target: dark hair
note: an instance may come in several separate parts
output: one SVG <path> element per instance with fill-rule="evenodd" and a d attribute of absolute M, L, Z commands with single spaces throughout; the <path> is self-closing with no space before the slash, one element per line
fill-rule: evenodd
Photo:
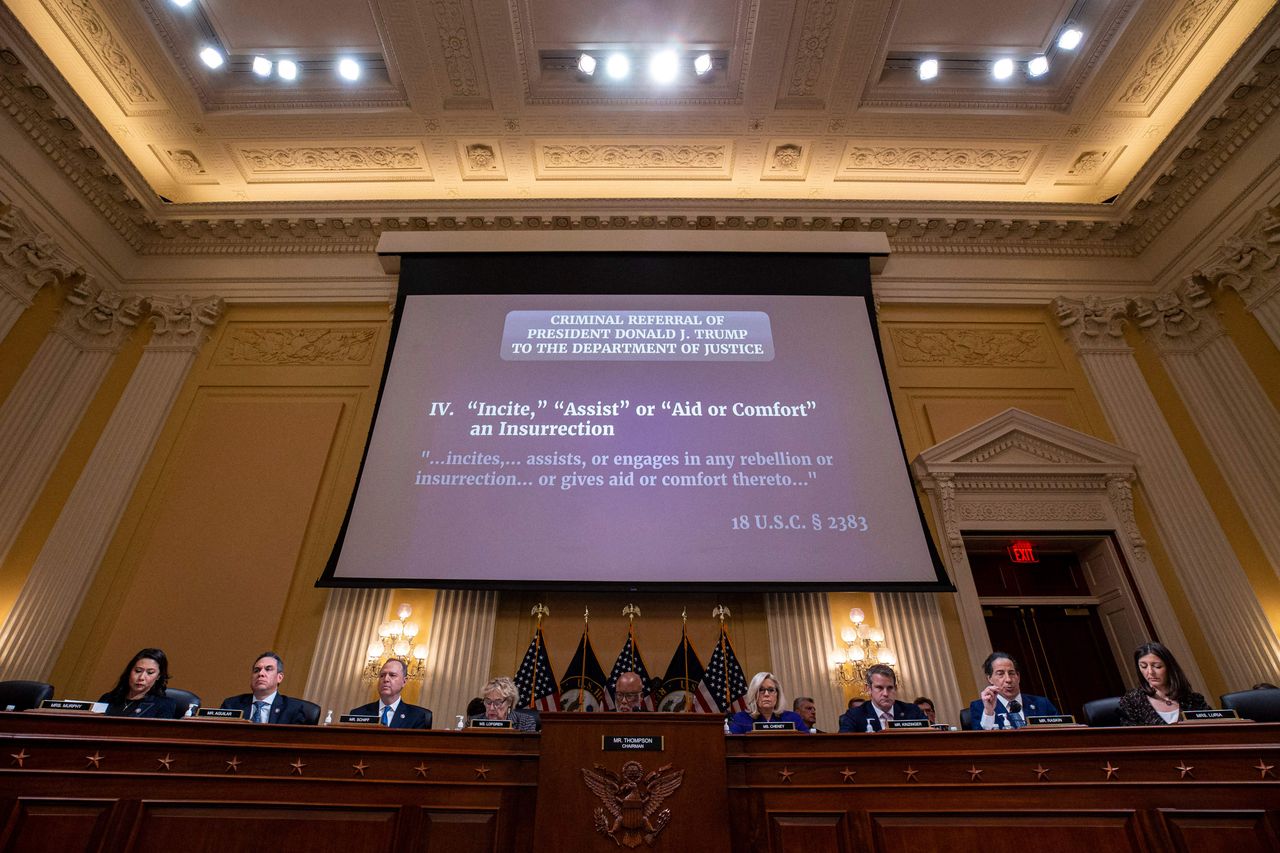
<path fill-rule="evenodd" d="M 398 663 L 402 670 L 402 677 L 407 678 L 407 664 L 405 660 L 397 657 L 390 657 L 381 665 L 385 667 L 387 663 Z M 281 667 L 279 671 L 283 672 L 283 667 Z"/>
<path fill-rule="evenodd" d="M 1272 684 L 1268 682 L 1260 682 L 1253 685 L 1251 689 L 1253 690 L 1272 689 L 1277 689 L 1276 685 Z"/>
<path fill-rule="evenodd" d="M 885 664 L 875 664 L 867 669 L 865 679 L 866 686 L 870 687 L 872 682 L 873 675 L 879 675 L 891 678 L 896 688 L 896 674 L 891 667 Z"/>
<path fill-rule="evenodd" d="M 271 657 L 277 662 L 277 672 L 283 674 L 284 670 L 284 666 L 282 658 L 276 653 L 273 651 L 266 651 L 254 658 L 254 663 L 255 663 L 263 658 Z"/>
<path fill-rule="evenodd" d="M 1154 691 L 1143 675 L 1138 663 L 1141 658 L 1147 655 L 1154 655 L 1162 661 L 1166 669 L 1166 695 L 1180 703 L 1192 692 L 1187 678 L 1169 649 L 1159 642 L 1148 642 L 1138 647 L 1134 652 L 1133 658 L 1139 684 L 1148 696 L 1154 695 Z"/>
<path fill-rule="evenodd" d="M 798 711 L 801 703 L 804 702 L 814 703 L 813 697 L 803 696 L 798 696 L 793 701 L 793 710 Z"/>
<path fill-rule="evenodd" d="M 468 717 L 473 717 L 480 716 L 485 714 L 485 709 L 484 700 L 479 697 L 471 699 L 468 704 L 466 713 Z"/>
<path fill-rule="evenodd" d="M 986 659 L 982 666 L 984 674 L 989 678 L 992 676 L 994 662 L 1000 659 L 1007 659 L 1012 663 L 1015 670 L 1021 670 L 1015 658 L 1011 655 L 1002 651 L 993 651 Z"/>
<path fill-rule="evenodd" d="M 936 703 L 933 702 L 933 700 L 927 697 L 922 696 L 913 700 L 913 704 L 918 706 L 922 703 L 927 703 L 936 710 Z"/>
<path fill-rule="evenodd" d="M 158 674 L 147 694 L 151 696 L 164 696 L 169 678 L 167 655 L 159 648 L 143 648 L 134 655 L 120 674 L 115 687 L 109 694 L 113 700 L 127 700 L 130 690 L 130 676 L 135 665 L 142 659 L 151 659 L 156 662 L 158 669 Z"/>

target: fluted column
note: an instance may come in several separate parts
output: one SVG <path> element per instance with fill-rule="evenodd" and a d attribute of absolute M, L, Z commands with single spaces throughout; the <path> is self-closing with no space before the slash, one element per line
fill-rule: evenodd
<path fill-rule="evenodd" d="M 47 678 L 61 650 L 63 640 L 87 590 L 173 402 L 205 336 L 206 328 L 216 322 L 221 304 L 212 297 L 194 305 L 186 298 L 157 298 L 152 301 L 153 336 L 35 562 L 5 623 L 0 628 L 0 669 L 10 678 Z"/>
<path fill-rule="evenodd" d="M 828 657 L 836 647 L 832 629 L 828 597 L 825 593 L 775 593 L 765 595 L 765 608 L 773 670 L 783 682 L 789 701 L 800 695 L 812 695 L 816 706 L 818 719 L 834 729 L 834 722 L 845 709 L 842 694 L 832 683 Z"/>
<path fill-rule="evenodd" d="M 304 696 L 339 715 L 368 701 L 370 686 L 362 679 L 368 644 L 377 634 L 377 630 L 391 603 L 391 589 L 351 588 L 335 588 L 330 591 L 310 668 Z"/>
<path fill-rule="evenodd" d="M 1165 367 L 1267 557 L 1273 570 L 1280 574 L 1280 482 L 1275 478 L 1280 469 L 1280 416 L 1226 332 L 1207 295 L 1193 282 L 1178 293 L 1163 294 L 1152 301 L 1138 300 L 1135 317 L 1147 340 L 1156 348 Z"/>
<path fill-rule="evenodd" d="M 448 728 L 453 726 L 457 714 L 464 714 L 468 703 L 489 678 L 498 600 L 498 592 L 490 590 L 458 590 L 438 591 L 430 629 L 424 684 L 415 702 L 433 710 L 435 728 Z"/>
<path fill-rule="evenodd" d="M 0 482 L 5 484 L 0 493 L 0 561 L 1 565 L 69 438 L 93 398 L 117 351 L 135 326 L 145 305 L 137 298 L 127 299 L 115 292 L 101 290 L 82 282 L 69 293 L 55 330 L 44 341 L 0 409 Z"/>
<path fill-rule="evenodd" d="M 1239 293 L 1248 312 L 1253 314 L 1275 345 L 1280 348 L 1280 269 L 1280 208 L 1269 207 L 1258 211 L 1241 233 L 1227 237 L 1205 265 L 1193 273 L 1192 280 L 1208 287 L 1231 288 Z"/>
<path fill-rule="evenodd" d="M 51 237 L 38 229 L 19 209 L 0 198 L 0 341 L 4 338 L 24 311 L 31 306 L 35 296 L 42 287 L 74 278 L 83 280 L 83 274 L 71 260 L 64 255 Z"/>
<path fill-rule="evenodd" d="M 877 593 L 874 597 L 878 624 L 885 631 L 886 645 L 898 655 L 897 668 L 900 699 L 907 702 L 919 694 L 934 700 L 940 722 L 956 725 L 963 699 L 956 677 L 936 593 L 901 593 Z"/>
<path fill-rule="evenodd" d="M 1158 529 L 1176 573 L 1195 612 L 1213 656 L 1231 689 L 1243 689 L 1280 671 L 1280 646 L 1229 542 L 1147 384 L 1122 334 L 1127 306 L 1121 302 L 1057 300 L 1056 310 L 1119 443 L 1138 454 L 1137 470 Z"/>

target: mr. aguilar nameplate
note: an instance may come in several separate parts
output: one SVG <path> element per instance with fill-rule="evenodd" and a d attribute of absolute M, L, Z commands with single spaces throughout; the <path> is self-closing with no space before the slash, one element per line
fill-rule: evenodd
<path fill-rule="evenodd" d="M 471 719 L 469 722 L 469 727 L 479 729 L 503 729 L 508 730 L 513 728 L 513 724 L 511 720 L 503 719 L 491 719 L 484 718 L 480 719 Z"/>
<path fill-rule="evenodd" d="M 88 713 L 93 711 L 93 707 L 95 703 L 85 700 L 61 700 L 47 699 L 42 701 L 40 706 L 41 710 L 65 712 L 73 712 Z"/>
<path fill-rule="evenodd" d="M 204 719 L 233 720 L 240 720 L 244 719 L 244 712 L 240 710 L 230 709 L 200 707 L 194 710 L 194 717 Z"/>
<path fill-rule="evenodd" d="M 1239 719 L 1237 712 L 1233 709 L 1206 709 L 1204 710 L 1189 710 L 1181 712 L 1181 719 L 1184 721 L 1205 721 L 1228 720 L 1235 720 Z"/>
<path fill-rule="evenodd" d="M 607 751 L 664 751 L 664 736 L 641 735 L 613 736 L 602 736 L 602 750 Z"/>
<path fill-rule="evenodd" d="M 931 725 L 927 719 L 892 719 L 888 721 L 888 728 L 895 730 L 908 730 L 912 729 L 921 730 L 931 729 Z"/>
<path fill-rule="evenodd" d="M 342 714 L 339 718 L 339 723 L 344 724 L 369 725 L 378 725 L 380 720 L 378 715 Z"/>
<path fill-rule="evenodd" d="M 796 731 L 795 723 L 790 721 L 757 721 L 753 723 L 753 731 L 785 731 L 792 732 Z"/>
<path fill-rule="evenodd" d="M 1072 725 L 1076 724 L 1074 715 L 1052 715 L 1030 716 L 1026 718 L 1028 726 L 1041 726 Z"/>

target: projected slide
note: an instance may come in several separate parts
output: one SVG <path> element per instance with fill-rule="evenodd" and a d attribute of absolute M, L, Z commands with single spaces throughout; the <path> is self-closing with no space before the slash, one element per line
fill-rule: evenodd
<path fill-rule="evenodd" d="M 540 295 L 407 295 L 368 452 L 331 578 L 394 582 L 632 584 L 839 585 L 937 583 L 939 578 L 908 478 L 863 298 L 838 296 Z"/>

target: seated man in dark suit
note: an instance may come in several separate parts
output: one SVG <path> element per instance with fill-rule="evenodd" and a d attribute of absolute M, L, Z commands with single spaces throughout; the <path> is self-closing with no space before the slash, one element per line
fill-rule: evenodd
<path fill-rule="evenodd" d="M 223 700 L 221 708 L 244 711 L 246 720 L 257 723 L 274 723 L 303 724 L 307 722 L 303 702 L 278 693 L 278 686 L 284 678 L 283 662 L 278 654 L 270 651 L 262 654 L 255 660 L 251 672 L 251 693 L 237 695 Z"/>
<path fill-rule="evenodd" d="M 381 725 L 393 728 L 420 729 L 431 729 L 432 714 L 430 710 L 402 701 L 401 694 L 407 680 L 407 667 L 403 660 L 391 657 L 381 667 L 377 683 L 380 700 L 352 709 L 349 714 L 357 715 L 378 716 Z"/>
<path fill-rule="evenodd" d="M 986 730 L 1008 728 L 1019 728 L 1026 725 L 1026 716 L 1058 715 L 1058 709 L 1045 697 L 1022 693 L 1020 689 L 1020 673 L 1016 662 L 1007 652 L 993 651 L 984 662 L 983 669 L 990 685 L 982 691 L 979 699 L 972 701 L 970 707 L 970 729 L 975 730 Z"/>
<path fill-rule="evenodd" d="M 888 720 L 926 720 L 925 714 L 915 705 L 896 700 L 896 675 L 890 666 L 876 663 L 867 670 L 866 683 L 870 700 L 842 715 L 839 722 L 839 732 L 852 732 L 881 731 Z"/>

